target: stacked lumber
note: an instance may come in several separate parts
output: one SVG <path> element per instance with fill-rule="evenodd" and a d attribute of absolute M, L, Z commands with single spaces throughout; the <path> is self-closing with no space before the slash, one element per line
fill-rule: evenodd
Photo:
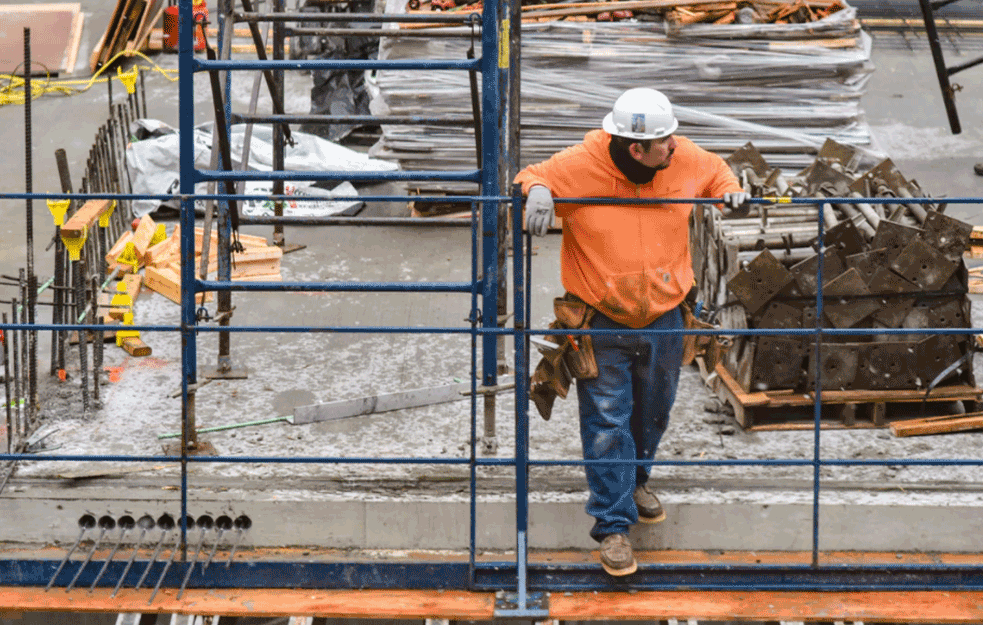
<path fill-rule="evenodd" d="M 180 225 L 176 225 L 170 235 L 162 235 L 164 226 L 155 224 L 150 215 L 144 215 L 134 231 L 125 233 L 118 239 L 106 256 L 108 270 L 133 271 L 144 270 L 145 286 L 175 302 L 180 304 L 181 280 Z M 282 281 L 280 265 L 283 253 L 280 247 L 269 245 L 264 237 L 241 234 L 237 236 L 244 249 L 231 254 L 231 281 Z M 218 236 L 214 231 L 210 235 L 208 249 L 207 276 L 211 279 L 216 278 L 218 266 Z M 202 228 L 195 228 L 195 273 L 200 274 L 205 236 Z M 197 295 L 199 303 L 212 300 L 212 293 L 203 293 Z"/>
<path fill-rule="evenodd" d="M 843 391 L 931 390 L 945 385 L 975 385 L 972 367 L 961 366 L 974 348 L 972 334 L 901 332 L 897 329 L 972 328 L 964 256 L 973 226 L 944 214 L 944 203 L 927 202 L 904 204 L 829 203 L 756 205 L 748 216 L 716 220 L 708 206 L 695 209 L 691 246 L 700 299 L 717 312 L 721 328 L 783 330 L 825 328 L 874 330 L 865 334 L 827 336 L 817 359 L 814 335 L 736 335 L 722 360 L 727 371 L 746 393 L 785 389 L 799 393 L 812 388 L 818 372 L 824 390 Z M 757 197 L 931 197 L 902 175 L 889 159 L 869 169 L 857 166 L 856 153 L 845 146 L 828 143 L 811 166 L 790 177 L 769 166 L 751 144 L 726 159 L 747 190 Z M 821 318 L 817 320 L 817 285 L 820 266 L 822 270 L 823 305 Z M 818 220 L 824 220 L 823 249 L 817 252 Z"/>
<path fill-rule="evenodd" d="M 155 24 L 160 21 L 167 4 L 164 0 L 118 0 L 116 6 L 106 30 L 95 46 L 90 59 L 90 70 L 94 72 L 105 64 L 117 54 L 124 51 L 143 50 Z"/>
<path fill-rule="evenodd" d="M 520 166 L 541 161 L 566 147 L 580 142 L 588 131 L 597 128 L 617 97 L 628 88 L 644 86 L 660 89 L 673 102 L 680 125 L 679 132 L 709 150 L 725 156 L 751 140 L 774 166 L 794 171 L 808 165 L 827 136 L 841 144 L 869 146 L 872 138 L 860 104 L 872 71 L 870 37 L 861 31 L 854 7 L 848 6 L 810 23 L 693 24 L 672 28 L 658 16 L 637 15 L 641 4 L 694 8 L 708 4 L 673 0 L 632 1 L 559 5 L 541 11 L 564 11 L 595 11 L 601 4 L 613 11 L 636 10 L 634 18 L 618 21 L 570 21 L 577 15 L 536 17 L 541 10 L 524 11 L 522 29 Z M 422 83 L 414 72 L 378 71 L 373 110 L 400 116 L 426 115 L 471 116 L 469 81 L 465 72 L 431 72 Z M 382 136 L 370 154 L 395 161 L 405 170 L 465 170 L 477 168 L 473 132 L 450 127 L 383 125 Z M 382 38 L 379 58 L 400 59 L 466 58 L 469 39 L 441 38 L 439 53 L 426 38 Z M 423 195 L 475 191 L 465 184 L 420 184 L 413 189 Z"/>
<path fill-rule="evenodd" d="M 845 8 L 840 0 L 746 0 L 724 1 L 690 0 L 631 0 L 610 2 L 604 1 L 571 3 L 523 2 L 520 9 L 523 21 L 549 21 L 553 20 L 610 22 L 634 19 L 666 21 L 669 25 L 678 26 L 699 23 L 729 24 L 736 23 L 760 23 L 783 24 L 816 22 Z M 411 0 L 408 4 L 411 13 L 435 11 L 472 12 L 481 11 L 483 3 L 479 1 L 459 0 Z M 403 24 L 400 28 L 420 28 L 419 24 Z"/>

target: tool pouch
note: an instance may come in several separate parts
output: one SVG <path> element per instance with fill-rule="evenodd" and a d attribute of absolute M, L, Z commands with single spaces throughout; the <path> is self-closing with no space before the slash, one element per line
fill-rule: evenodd
<path fill-rule="evenodd" d="M 547 335 L 545 339 L 560 346 L 544 353 L 530 380 L 530 397 L 545 420 L 550 419 L 552 407 L 556 397 L 566 398 L 572 379 L 585 379 L 596 378 L 599 373 L 594 353 L 592 336 L 586 335 L 577 337 L 562 334 L 558 335 Z M 554 311 L 556 318 L 549 326 L 550 329 L 582 329 L 589 328 L 591 319 L 596 311 L 577 297 L 569 293 L 554 299 Z"/>

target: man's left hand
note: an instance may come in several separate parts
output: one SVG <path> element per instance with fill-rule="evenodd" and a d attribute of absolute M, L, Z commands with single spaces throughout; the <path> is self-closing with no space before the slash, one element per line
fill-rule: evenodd
<path fill-rule="evenodd" d="M 736 214 L 745 214 L 749 211 L 750 206 L 747 202 L 751 195 L 743 191 L 737 192 L 728 192 L 723 195 L 723 202 L 724 206 L 723 211 L 724 216 L 730 216 Z"/>

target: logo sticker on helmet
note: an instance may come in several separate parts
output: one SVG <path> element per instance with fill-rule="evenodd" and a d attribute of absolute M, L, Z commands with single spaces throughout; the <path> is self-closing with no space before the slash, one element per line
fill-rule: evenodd
<path fill-rule="evenodd" d="M 631 131 L 634 133 L 645 133 L 645 114 L 632 114 Z"/>

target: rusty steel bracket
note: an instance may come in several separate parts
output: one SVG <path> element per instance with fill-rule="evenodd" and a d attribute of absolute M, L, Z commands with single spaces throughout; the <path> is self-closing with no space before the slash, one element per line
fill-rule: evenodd
<path fill-rule="evenodd" d="M 820 256 L 817 254 L 807 259 L 799 262 L 789 268 L 801 293 L 806 296 L 814 296 L 817 292 L 818 269 Z M 843 261 L 836 248 L 827 247 L 822 254 L 823 260 L 823 277 L 827 281 L 841 274 L 845 269 Z"/>
<path fill-rule="evenodd" d="M 856 343 L 822 343 L 820 350 L 820 367 L 822 390 L 850 390 L 854 387 L 859 359 L 859 351 L 862 344 Z M 809 376 L 811 380 L 815 380 L 816 370 L 816 360 L 814 350 L 810 350 L 809 367 Z"/>
<path fill-rule="evenodd" d="M 768 176 L 772 169 L 758 150 L 750 141 L 740 148 L 739 148 L 729 155 L 725 160 L 731 168 L 734 174 L 739 176 L 747 168 L 751 168 L 759 178 L 764 179 Z"/>
<path fill-rule="evenodd" d="M 843 220 L 827 230 L 824 237 L 824 246 L 837 249 L 843 256 L 859 253 L 864 250 L 864 240 L 853 221 L 851 220 Z"/>
<path fill-rule="evenodd" d="M 915 284 L 924 290 L 935 290 L 943 287 L 956 270 L 957 265 L 945 257 L 941 252 L 920 239 L 915 239 L 910 242 L 890 264 L 890 268 L 909 281 Z"/>
<path fill-rule="evenodd" d="M 924 232 L 923 238 L 926 243 L 932 247 L 939 250 L 948 260 L 958 263 L 969 246 L 974 225 L 935 211 L 928 211 L 923 227 Z"/>
<path fill-rule="evenodd" d="M 794 280 L 793 276 L 775 257 L 769 250 L 765 249 L 743 269 L 727 282 L 728 289 L 741 301 L 749 313 L 754 314 Z"/>
<path fill-rule="evenodd" d="M 803 365 L 809 348 L 806 340 L 769 336 L 758 336 L 756 342 L 750 381 L 749 390 L 756 391 L 778 388 L 794 388 L 799 385 L 803 375 Z"/>
<path fill-rule="evenodd" d="M 841 144 L 832 139 L 827 138 L 817 154 L 817 158 L 829 161 L 834 161 L 840 163 L 845 171 L 857 171 L 863 156 L 862 152 L 857 147 Z"/>
<path fill-rule="evenodd" d="M 901 252 L 908 243 L 914 239 L 922 237 L 923 229 L 908 226 L 889 220 L 881 220 L 872 240 L 870 248 L 875 250 L 885 248 L 888 260 L 894 260 Z"/>
<path fill-rule="evenodd" d="M 868 297 L 870 293 L 861 275 L 856 269 L 851 268 L 836 277 L 824 286 L 824 312 L 833 325 L 838 328 L 847 328 L 852 327 L 878 310 L 880 306 L 878 299 Z"/>
<path fill-rule="evenodd" d="M 846 267 L 856 269 L 868 284 L 868 288 L 873 292 L 879 292 L 870 287 L 870 282 L 879 269 L 887 266 L 888 260 L 887 248 L 881 248 L 849 255 L 844 258 Z"/>
<path fill-rule="evenodd" d="M 860 388 L 875 389 L 902 389 L 915 387 L 918 376 L 915 368 L 915 342 L 898 342 L 863 343 L 860 348 L 859 364 L 856 385 Z"/>
<path fill-rule="evenodd" d="M 796 306 L 777 301 L 770 301 L 756 321 L 754 327 L 758 328 L 779 329 L 795 329 L 802 328 L 802 306 Z"/>

